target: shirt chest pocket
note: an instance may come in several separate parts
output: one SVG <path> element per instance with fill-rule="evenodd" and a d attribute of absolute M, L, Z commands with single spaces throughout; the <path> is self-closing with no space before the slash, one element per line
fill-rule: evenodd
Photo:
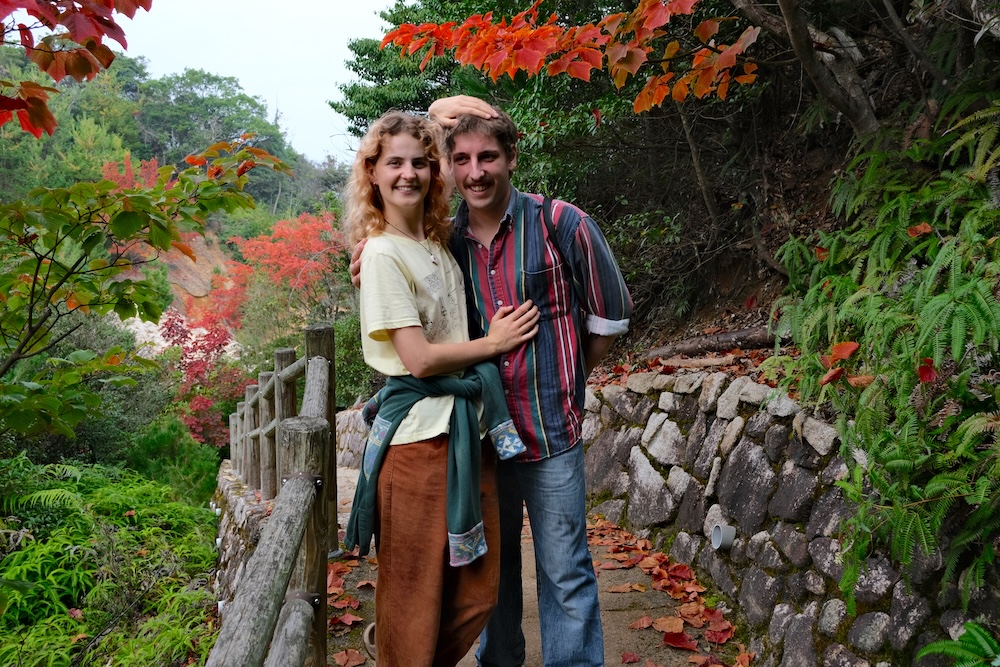
<path fill-rule="evenodd" d="M 535 271 L 527 270 L 522 271 L 522 280 L 524 299 L 530 299 L 539 308 L 541 320 L 547 320 L 558 319 L 566 316 L 570 313 L 571 295 L 571 288 L 569 275 L 562 263 L 552 267 L 544 266 Z"/>

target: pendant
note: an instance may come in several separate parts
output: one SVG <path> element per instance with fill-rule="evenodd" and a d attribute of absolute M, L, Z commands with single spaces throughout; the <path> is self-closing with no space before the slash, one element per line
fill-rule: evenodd
<path fill-rule="evenodd" d="M 430 256 L 431 261 L 434 266 L 438 265 L 439 263 L 438 257 L 434 254 L 432 253 Z"/>

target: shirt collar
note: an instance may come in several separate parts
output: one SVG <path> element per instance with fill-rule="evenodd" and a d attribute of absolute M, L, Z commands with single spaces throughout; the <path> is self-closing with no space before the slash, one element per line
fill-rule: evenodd
<path fill-rule="evenodd" d="M 468 234 L 469 216 L 469 209 L 466 202 L 462 200 L 459 205 L 454 218 L 454 223 L 456 232 L 463 237 Z M 509 224 L 515 217 L 519 204 L 520 192 L 511 184 L 511 192 L 506 212 L 500 223 L 501 228 Z"/>

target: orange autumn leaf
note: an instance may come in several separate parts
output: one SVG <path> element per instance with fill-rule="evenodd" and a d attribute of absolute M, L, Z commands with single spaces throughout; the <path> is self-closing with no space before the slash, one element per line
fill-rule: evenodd
<path fill-rule="evenodd" d="M 89 636 L 85 633 L 79 633 L 71 638 L 71 644 L 74 644 L 79 641 L 85 639 Z"/>
<path fill-rule="evenodd" d="M 859 376 L 849 376 L 847 381 L 853 388 L 865 388 L 872 384 L 875 379 L 873 375 L 863 375 Z"/>
<path fill-rule="evenodd" d="M 830 383 L 835 381 L 841 377 L 844 373 L 844 369 L 840 367 L 836 368 L 832 368 L 820 379 L 819 384 L 822 386 Z"/>
<path fill-rule="evenodd" d="M 913 238 L 928 234 L 933 232 L 933 229 L 926 221 L 918 225 L 909 227 L 907 230 L 908 235 Z"/>
<path fill-rule="evenodd" d="M 634 622 L 627 627 L 630 629 L 635 629 L 635 630 L 648 628 L 652 626 L 653 621 L 648 615 L 644 615 L 639 619 Z"/>
<path fill-rule="evenodd" d="M 368 587 L 375 588 L 377 583 L 373 580 L 362 580 L 357 583 L 356 588 L 360 589 L 364 587 Z"/>
<path fill-rule="evenodd" d="M 839 360 L 845 360 L 850 358 L 859 347 L 859 344 L 853 341 L 845 341 L 832 346 L 831 351 L 831 361 L 835 362 Z"/>
<path fill-rule="evenodd" d="M 348 649 L 342 652 L 334 654 L 332 657 L 338 667 L 359 667 L 367 662 L 367 658 L 358 651 L 354 649 Z"/>
<path fill-rule="evenodd" d="M 695 578 L 694 571 L 689 565 L 681 563 L 672 563 L 667 569 L 669 576 L 680 579 L 691 580 Z"/>
<path fill-rule="evenodd" d="M 195 254 L 190 246 L 184 243 L 176 241 L 171 242 L 172 247 L 177 249 L 189 258 L 194 262 L 197 262 L 197 258 Z"/>
<path fill-rule="evenodd" d="M 637 654 L 630 652 L 626 652 L 621 655 L 621 660 L 622 664 L 633 664 L 639 662 L 640 658 Z"/>
<path fill-rule="evenodd" d="M 344 609 L 349 608 L 357 610 L 360 605 L 360 601 L 352 596 L 346 595 L 339 598 L 330 603 L 330 606 L 337 609 Z"/>
<path fill-rule="evenodd" d="M 714 622 L 710 624 L 710 628 L 704 634 L 705 639 L 710 642 L 718 644 L 724 643 L 734 636 L 735 630 L 731 623 L 725 621 L 718 623 Z"/>
<path fill-rule="evenodd" d="M 818 260 L 822 262 L 826 260 L 829 256 L 829 250 L 825 248 L 817 246 L 814 250 L 816 256 Z"/>
<path fill-rule="evenodd" d="M 200 166 L 204 165 L 208 162 L 204 157 L 193 155 L 189 155 L 183 160 L 188 164 L 195 166 Z"/>
<path fill-rule="evenodd" d="M 677 616 L 665 616 L 655 619 L 652 623 L 652 627 L 659 632 L 670 633 L 682 633 L 684 629 L 684 620 Z"/>
<path fill-rule="evenodd" d="M 332 616 L 329 623 L 330 626 L 334 626 L 340 624 L 351 626 L 365 619 L 354 615 L 349 612 L 345 612 L 342 616 Z"/>

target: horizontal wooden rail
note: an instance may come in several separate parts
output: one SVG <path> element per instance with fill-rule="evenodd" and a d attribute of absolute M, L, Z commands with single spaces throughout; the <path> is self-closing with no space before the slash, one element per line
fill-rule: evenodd
<path fill-rule="evenodd" d="M 259 490 L 263 501 L 274 499 L 274 505 L 256 548 L 246 566 L 232 602 L 226 606 L 219 638 L 208 659 L 207 667 L 258 667 L 297 666 L 326 667 L 326 578 L 328 542 L 337 540 L 337 526 L 327 528 L 331 515 L 336 522 L 336 458 L 332 429 L 335 419 L 332 326 L 313 326 L 306 329 L 306 355 L 297 360 L 293 348 L 275 350 L 274 372 L 260 373 L 257 385 L 250 385 L 230 420 L 231 463 L 240 480 L 252 490 Z M 296 409 L 296 383 L 304 375 L 306 380 L 300 409 Z"/>

